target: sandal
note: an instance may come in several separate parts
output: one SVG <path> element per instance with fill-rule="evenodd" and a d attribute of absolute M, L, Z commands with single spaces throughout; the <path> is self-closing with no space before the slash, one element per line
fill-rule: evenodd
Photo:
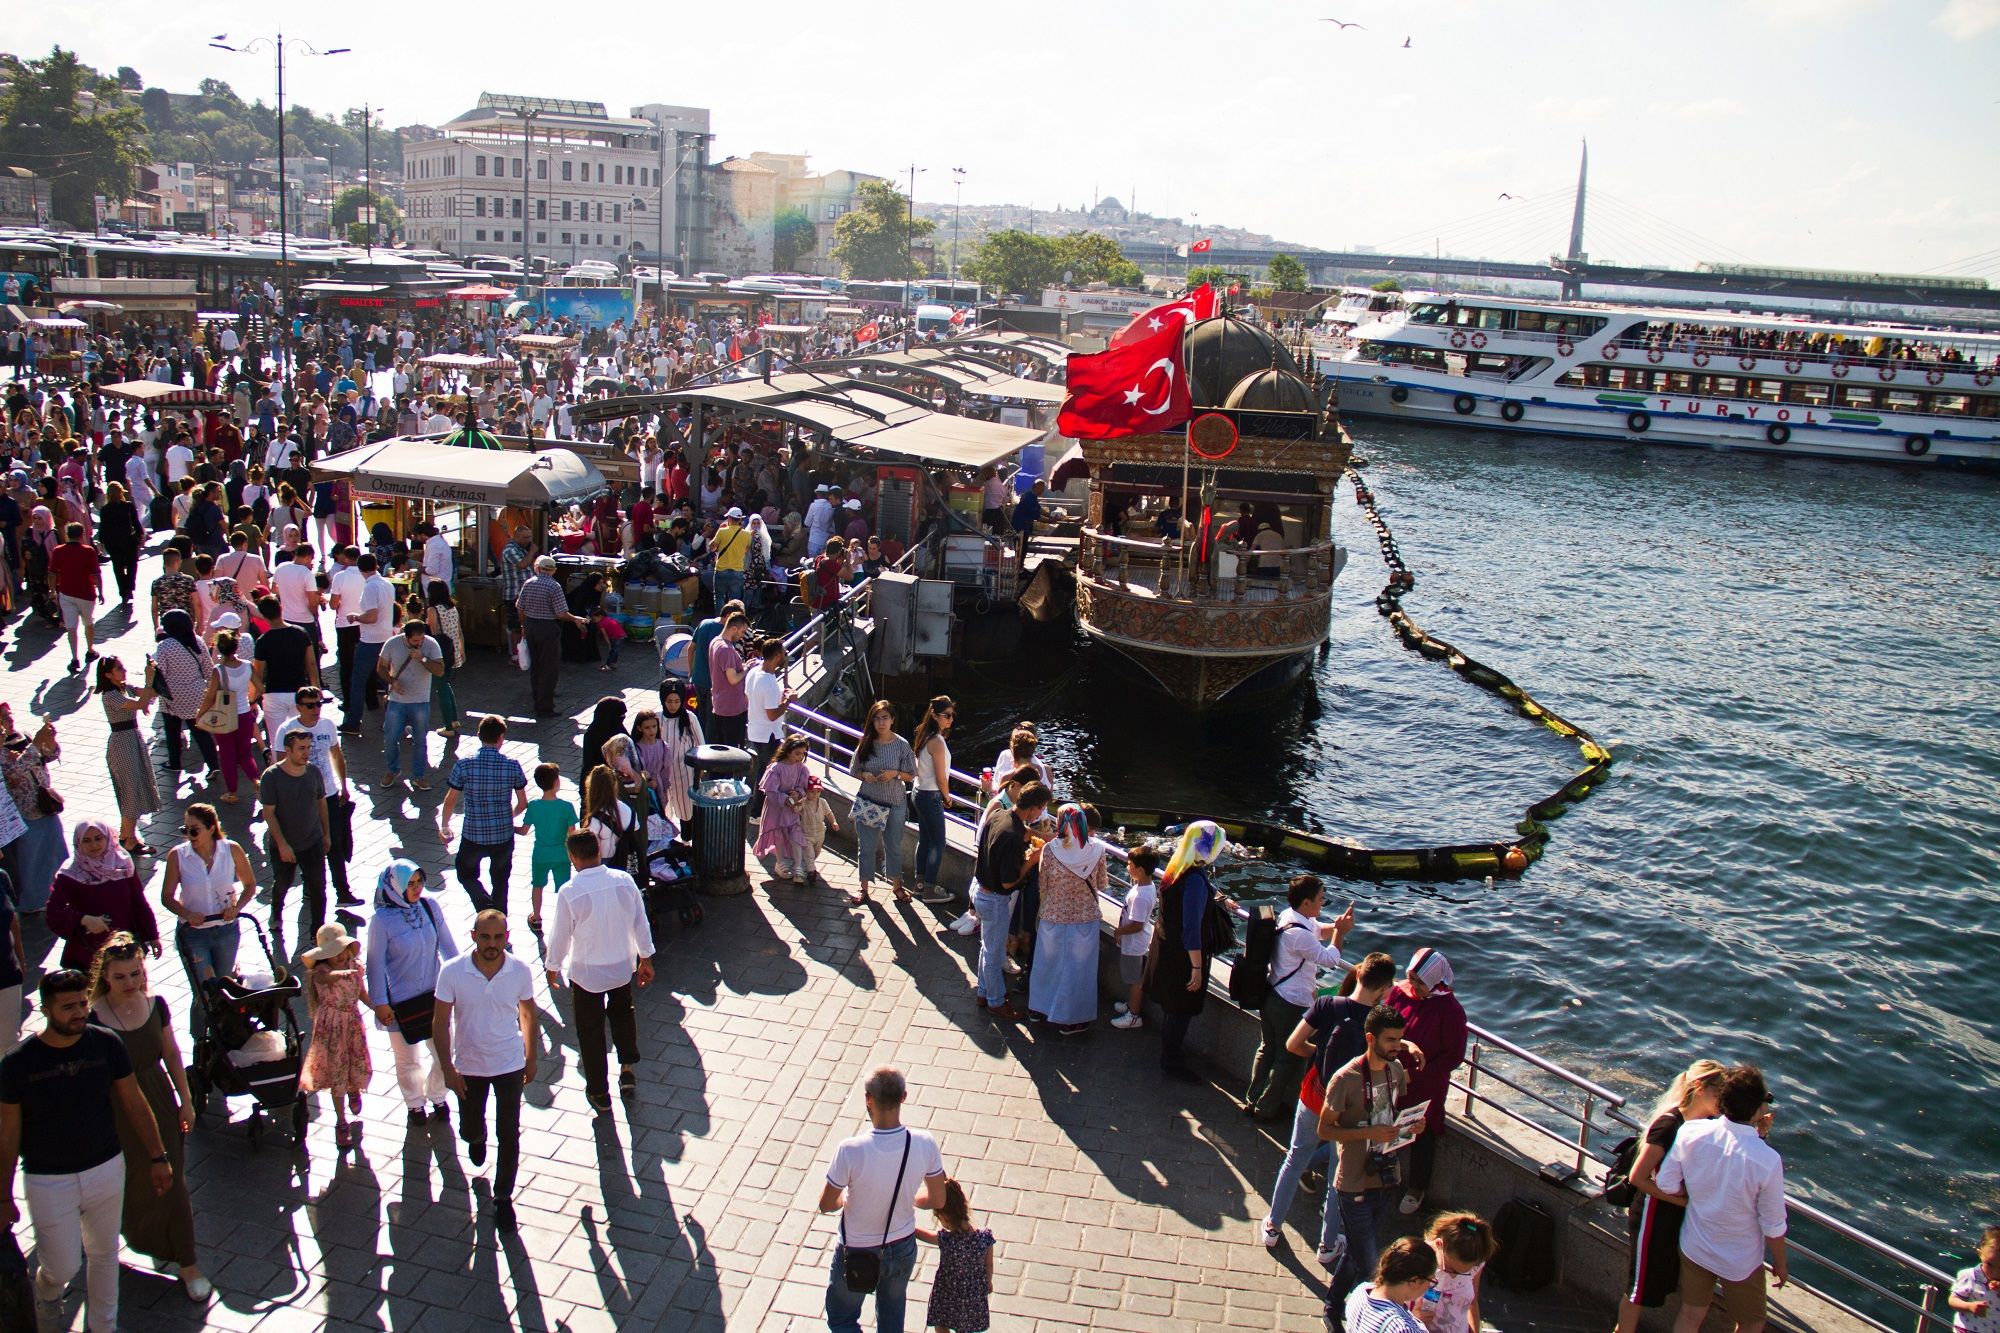
<path fill-rule="evenodd" d="M 361 1110 L 361 1094 L 357 1092 L 350 1092 L 346 1098 L 350 1114 L 358 1116 Z"/>
<path fill-rule="evenodd" d="M 912 901 L 912 896 L 909 890 L 900 884 L 893 886 L 894 900 L 899 903 L 908 903 Z"/>

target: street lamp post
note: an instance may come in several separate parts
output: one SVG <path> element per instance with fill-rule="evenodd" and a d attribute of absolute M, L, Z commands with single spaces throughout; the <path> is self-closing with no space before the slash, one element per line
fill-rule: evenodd
<path fill-rule="evenodd" d="M 955 199 L 954 204 L 954 223 L 950 270 L 950 280 L 955 287 L 957 280 L 959 245 L 962 216 L 962 188 L 966 170 L 961 167 L 953 167 L 952 171 L 954 178 Z"/>
<path fill-rule="evenodd" d="M 916 175 L 928 170 L 913 164 L 908 168 L 910 184 L 906 214 L 906 270 L 914 270 L 914 185 Z M 906 279 L 917 276 L 912 272 L 906 271 Z"/>
<path fill-rule="evenodd" d="M 252 54 L 260 44 L 273 48 L 276 68 L 279 231 L 280 253 L 279 368 L 282 375 L 288 367 L 290 350 L 290 293 L 291 273 L 289 267 L 287 226 L 288 216 L 284 90 L 285 62 L 285 41 L 280 31 L 272 38 L 256 38 L 239 45 L 229 44 L 227 34 L 219 34 L 208 43 L 212 47 L 234 53 Z M 350 48 L 341 47 L 322 50 L 307 43 L 296 43 L 307 55 L 330 56 L 348 53 Z"/>

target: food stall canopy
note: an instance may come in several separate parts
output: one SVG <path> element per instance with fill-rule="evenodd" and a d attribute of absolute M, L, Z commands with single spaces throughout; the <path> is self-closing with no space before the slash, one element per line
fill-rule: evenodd
<path fill-rule="evenodd" d="M 514 290 L 483 284 L 474 284 L 449 290 L 442 294 L 448 299 L 478 302 L 493 302 L 509 300 L 515 296 Z"/>
<path fill-rule="evenodd" d="M 158 381 L 142 380 L 102 386 L 98 392 L 105 397 L 155 407 L 193 407 L 224 408 L 231 404 L 227 396 L 207 390 Z"/>
<path fill-rule="evenodd" d="M 946 349 L 955 348 L 996 350 L 1032 356 L 1048 365 L 1065 364 L 1073 350 L 1055 340 L 1016 331 L 966 333 L 950 339 L 940 346 Z"/>
<path fill-rule="evenodd" d="M 420 359 L 418 364 L 428 367 L 449 370 L 469 371 L 488 370 L 510 370 L 515 368 L 515 362 L 509 358 L 460 353 L 437 353 Z"/>
<path fill-rule="evenodd" d="M 1007 457 L 1045 436 L 1042 431 L 987 422 L 939 412 L 918 397 L 866 381 L 813 372 L 794 372 L 765 379 L 750 379 L 577 404 L 571 418 L 579 424 L 662 410 L 681 403 L 698 404 L 709 410 L 771 417 L 821 432 L 837 443 L 974 469 Z"/>
<path fill-rule="evenodd" d="M 816 326 L 801 324 L 780 324 L 772 323 L 760 326 L 758 330 L 759 334 L 768 334 L 784 336 L 801 336 L 811 334 Z"/>
<path fill-rule="evenodd" d="M 387 284 L 348 283 L 328 280 L 303 283 L 298 290 L 302 293 L 317 295 L 366 296 L 379 295 L 390 290 Z"/>
<path fill-rule="evenodd" d="M 124 307 L 114 302 L 92 299 L 75 299 L 58 303 L 57 309 L 64 314 L 75 314 L 79 312 L 114 313 L 122 312 Z"/>
<path fill-rule="evenodd" d="M 570 336 L 522 334 L 512 336 L 507 340 L 525 349 L 545 351 L 567 350 L 578 345 L 578 339 Z"/>
<path fill-rule="evenodd" d="M 606 490 L 606 481 L 595 466 L 568 448 L 537 451 L 465 448 L 407 436 L 369 444 L 315 461 L 311 466 L 315 481 L 349 477 L 356 492 L 439 503 L 480 505 L 494 508 L 573 503 L 591 498 Z"/>
<path fill-rule="evenodd" d="M 64 316 L 37 317 L 34 322 L 36 326 L 47 329 L 70 330 L 83 330 L 89 327 L 86 321 Z"/>
<path fill-rule="evenodd" d="M 838 304 L 828 306 L 825 313 L 830 317 L 855 317 L 862 316 L 867 313 L 863 308 L 851 305 Z"/>

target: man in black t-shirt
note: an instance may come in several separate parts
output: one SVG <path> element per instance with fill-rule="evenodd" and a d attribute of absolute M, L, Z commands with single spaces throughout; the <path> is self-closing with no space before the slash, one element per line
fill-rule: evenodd
<path fill-rule="evenodd" d="M 122 1040 L 112 1032 L 91 1024 L 86 975 L 72 968 L 45 975 L 38 992 L 47 1027 L 0 1059 L 0 1226 L 11 1227 L 18 1217 L 13 1188 L 17 1161 L 25 1170 L 25 1186 L 39 1266 L 34 1279 L 38 1321 L 44 1327 L 63 1325 L 62 1302 L 68 1286 L 87 1257 L 88 1324 L 92 1329 L 117 1327 L 120 1234 L 126 1171 L 115 1118 L 122 1113 L 150 1157 L 153 1192 L 164 1195 L 172 1186 L 173 1170 L 151 1110 L 138 1087 Z"/>
<path fill-rule="evenodd" d="M 296 692 L 303 687 L 320 685 L 317 657 L 308 631 L 282 621 L 280 601 L 273 595 L 259 600 L 259 613 L 272 627 L 257 639 L 253 660 L 253 679 L 262 695 L 268 743 L 274 755 L 279 751 L 278 733 L 286 722 L 297 715 Z"/>

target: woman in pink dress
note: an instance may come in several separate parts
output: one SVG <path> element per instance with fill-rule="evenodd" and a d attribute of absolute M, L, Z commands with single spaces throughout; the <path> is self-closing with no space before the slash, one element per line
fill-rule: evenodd
<path fill-rule="evenodd" d="M 759 784 L 766 797 L 755 853 L 760 857 L 775 857 L 774 877 L 779 881 L 806 884 L 810 877 L 810 858 L 799 807 L 805 800 L 811 777 L 805 763 L 807 743 L 803 735 L 790 735 L 781 741 Z"/>
<path fill-rule="evenodd" d="M 670 679 L 660 685 L 659 738 L 651 745 L 642 740 L 638 746 L 641 762 L 653 778 L 666 815 L 679 827 L 685 827 L 692 814 L 692 774 L 685 761 L 688 754 L 705 742 L 700 723 L 689 703 L 689 687 L 686 682 Z"/>
<path fill-rule="evenodd" d="M 327 923 L 318 930 L 315 947 L 301 954 L 313 1024 L 300 1086 L 304 1092 L 329 1091 L 336 1118 L 335 1143 L 341 1149 L 357 1146 L 361 1131 L 360 1101 L 373 1070 L 359 1003 L 364 992 L 358 944 L 339 923 Z"/>

